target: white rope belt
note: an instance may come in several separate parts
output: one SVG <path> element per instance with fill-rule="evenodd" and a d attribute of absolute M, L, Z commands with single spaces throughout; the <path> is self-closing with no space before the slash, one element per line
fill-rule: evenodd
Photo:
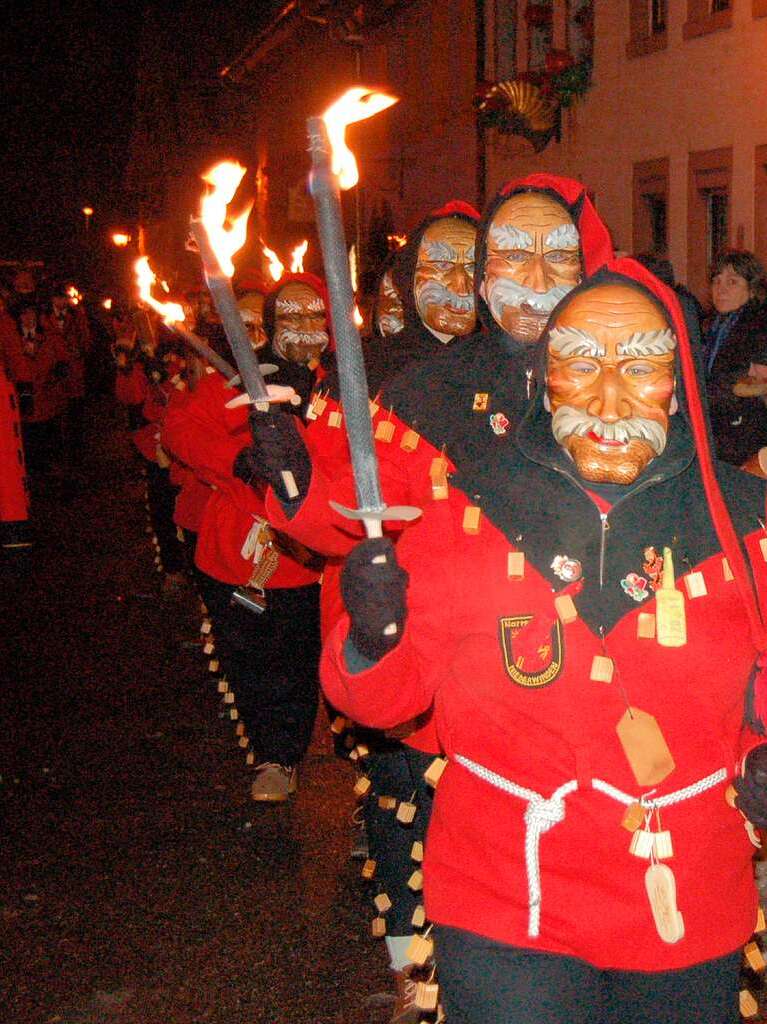
<path fill-rule="evenodd" d="M 471 773 L 499 789 L 527 802 L 524 818 L 525 826 L 525 854 L 529 909 L 528 934 L 532 939 L 539 936 L 542 895 L 540 871 L 540 840 L 542 835 L 565 818 L 565 797 L 578 789 L 578 780 L 571 780 L 558 787 L 548 799 L 536 792 L 513 782 L 458 753 L 454 759 Z M 638 798 L 630 795 L 599 779 L 591 779 L 591 787 L 627 806 L 637 802 L 649 812 L 693 798 L 722 782 L 728 777 L 727 769 L 723 768 L 684 788 L 657 798 L 652 798 L 650 793 Z"/>

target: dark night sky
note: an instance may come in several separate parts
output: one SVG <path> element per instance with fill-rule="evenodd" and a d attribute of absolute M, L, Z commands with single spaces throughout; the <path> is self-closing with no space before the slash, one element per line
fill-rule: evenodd
<path fill-rule="evenodd" d="M 89 203 L 95 210 L 90 234 L 102 233 L 131 213 L 122 188 L 132 121 L 137 54 L 146 2 L 113 7 L 97 0 L 75 0 L 69 3 L 14 3 L 0 35 L 2 134 L 5 144 L 0 151 L 0 259 L 37 257 L 67 264 L 83 242 L 83 205 Z M 188 0 L 174 3 L 153 5 L 177 40 L 176 46 L 193 54 L 197 74 L 215 76 L 217 68 L 228 62 L 278 5 L 268 0 Z"/>

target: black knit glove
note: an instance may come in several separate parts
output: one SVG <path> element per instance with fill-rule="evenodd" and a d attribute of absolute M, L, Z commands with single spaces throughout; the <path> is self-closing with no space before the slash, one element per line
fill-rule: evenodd
<path fill-rule="evenodd" d="M 296 513 L 308 491 L 311 477 L 311 463 L 307 449 L 297 430 L 294 415 L 279 409 L 270 408 L 267 413 L 252 409 L 249 415 L 253 443 L 239 451 L 234 463 L 233 472 L 236 477 L 255 487 L 256 477 L 269 483 L 290 516 Z M 290 494 L 282 472 L 291 472 L 298 494 Z"/>
<path fill-rule="evenodd" d="M 409 575 L 397 563 L 393 542 L 387 538 L 367 539 L 357 545 L 346 559 L 341 576 L 341 589 L 344 603 L 351 620 L 349 639 L 356 650 L 374 664 L 399 643 L 407 615 L 406 598 Z M 386 633 L 387 626 L 396 624 L 396 632 Z M 386 561 L 375 561 L 383 556 Z"/>
<path fill-rule="evenodd" d="M 755 748 L 747 755 L 742 776 L 734 778 L 733 785 L 737 792 L 736 806 L 756 828 L 767 829 L 767 744 L 762 744 Z"/>

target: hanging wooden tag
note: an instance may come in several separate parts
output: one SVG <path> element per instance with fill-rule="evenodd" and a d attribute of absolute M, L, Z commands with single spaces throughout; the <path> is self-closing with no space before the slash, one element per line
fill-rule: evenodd
<path fill-rule="evenodd" d="M 642 787 L 654 786 L 664 780 L 675 769 L 675 763 L 656 719 L 648 713 L 633 707 L 625 711 L 616 728 L 622 747 L 638 785 Z"/>
<path fill-rule="evenodd" d="M 229 705 L 233 704 L 235 700 L 235 696 L 233 691 L 229 690 L 224 695 L 224 703 Z"/>
<path fill-rule="evenodd" d="M 699 571 L 695 571 L 684 577 L 684 581 L 688 596 L 691 599 L 702 597 L 707 595 L 707 590 L 703 573 Z"/>
<path fill-rule="evenodd" d="M 396 816 L 397 820 L 403 824 L 411 824 L 416 816 L 417 808 L 415 804 L 409 801 L 405 801 L 400 803 Z"/>
<path fill-rule="evenodd" d="M 419 904 L 414 911 L 411 920 L 413 927 L 420 928 L 424 926 L 426 919 L 424 906 Z"/>
<path fill-rule="evenodd" d="M 330 731 L 335 735 L 340 735 L 346 729 L 348 720 L 343 716 L 336 716 L 333 720 L 330 726 Z"/>
<path fill-rule="evenodd" d="M 742 989 L 739 994 L 739 1009 L 741 1016 L 748 1019 L 755 1017 L 759 1011 L 759 1006 L 757 1001 L 751 992 L 746 989 Z"/>
<path fill-rule="evenodd" d="M 684 596 L 675 586 L 673 561 L 670 548 L 665 547 L 663 554 L 663 576 L 661 586 L 655 593 L 656 605 L 656 625 L 657 641 L 661 646 L 670 647 L 684 646 L 687 642 L 685 605 Z"/>
<path fill-rule="evenodd" d="M 354 786 L 353 791 L 357 797 L 362 797 L 366 795 L 371 788 L 371 780 L 366 776 L 360 776 Z"/>
<path fill-rule="evenodd" d="M 234 706 L 230 708 L 230 720 L 237 720 L 239 716 L 238 709 Z"/>
<path fill-rule="evenodd" d="M 759 543 L 763 558 L 767 561 L 767 537 L 761 538 Z"/>
<path fill-rule="evenodd" d="M 760 904 L 757 911 L 757 918 L 754 930 L 757 933 L 764 932 L 767 928 L 764 911 Z"/>
<path fill-rule="evenodd" d="M 470 535 L 477 535 L 480 531 L 480 519 L 481 509 L 477 506 L 467 506 L 464 511 L 463 520 L 463 528 L 464 532 Z"/>
<path fill-rule="evenodd" d="M 397 802 L 396 798 L 389 796 L 378 796 L 378 807 L 382 810 L 392 810 L 397 806 Z"/>
<path fill-rule="evenodd" d="M 342 421 L 343 417 L 341 412 L 334 410 L 329 414 L 328 419 L 328 423 L 329 427 L 334 428 L 340 428 Z"/>
<path fill-rule="evenodd" d="M 366 744 L 362 743 L 358 743 L 354 749 L 358 756 L 358 757 L 362 758 L 366 757 L 369 753 L 369 748 Z"/>
<path fill-rule="evenodd" d="M 434 946 L 433 942 L 430 938 L 416 934 L 412 938 L 407 948 L 406 955 L 411 962 L 419 966 L 424 964 L 432 957 Z"/>
<path fill-rule="evenodd" d="M 154 561 L 155 565 L 160 566 L 161 564 L 161 558 L 159 554 L 155 556 Z"/>
<path fill-rule="evenodd" d="M 407 884 L 412 891 L 419 891 L 423 886 L 423 873 L 421 869 L 416 869 L 408 879 Z"/>
<path fill-rule="evenodd" d="M 765 970 L 765 958 L 759 946 L 755 941 L 750 941 L 744 948 L 744 956 L 750 968 L 754 971 L 759 973 Z"/>
<path fill-rule="evenodd" d="M 656 928 L 661 939 L 668 944 L 673 944 L 684 938 L 684 925 L 683 918 L 677 907 L 675 877 L 669 865 L 656 863 L 649 866 L 645 875 L 645 885 Z"/>
<path fill-rule="evenodd" d="M 327 406 L 327 402 L 319 393 L 312 404 L 312 409 L 317 417 L 321 416 Z"/>
<path fill-rule="evenodd" d="M 629 805 L 625 811 L 621 823 L 622 827 L 632 833 L 641 827 L 645 819 L 646 812 L 640 803 L 636 802 Z"/>
<path fill-rule="evenodd" d="M 210 640 L 203 646 L 203 654 L 209 655 L 213 653 L 215 646 L 212 640 Z"/>
<path fill-rule="evenodd" d="M 611 683 L 614 671 L 614 664 L 611 658 L 605 655 L 596 654 L 593 659 L 590 676 L 591 680 L 596 682 Z"/>
<path fill-rule="evenodd" d="M 376 440 L 386 443 L 390 443 L 394 437 L 395 431 L 395 426 L 390 420 L 380 420 L 377 425 L 374 436 Z"/>
<path fill-rule="evenodd" d="M 210 633 L 212 628 L 212 623 L 210 619 L 203 619 L 200 629 L 201 634 L 206 635 Z"/>
<path fill-rule="evenodd" d="M 522 580 L 524 577 L 525 563 L 525 556 L 523 552 L 519 551 L 513 551 L 508 553 L 507 558 L 507 576 L 509 580 Z"/>
<path fill-rule="evenodd" d="M 724 580 L 728 582 L 733 580 L 734 576 L 731 569 L 727 558 L 722 558 L 722 566 L 723 576 Z"/>
<path fill-rule="evenodd" d="M 569 594 L 561 594 L 554 599 L 555 610 L 561 622 L 566 625 L 576 621 L 578 617 L 578 613 L 574 603 Z"/>
<path fill-rule="evenodd" d="M 416 1006 L 425 1011 L 434 1011 L 437 1007 L 439 996 L 439 985 L 432 982 L 417 982 L 415 992 L 414 999 Z"/>
<path fill-rule="evenodd" d="M 386 923 L 384 917 L 375 917 L 371 924 L 371 933 L 373 937 L 379 938 L 385 936 L 386 932 Z"/>
<path fill-rule="evenodd" d="M 350 751 L 348 756 L 350 761 L 355 762 L 359 760 L 359 755 L 355 747 Z"/>
<path fill-rule="evenodd" d="M 423 841 L 417 840 L 412 845 L 410 853 L 411 859 L 419 863 L 423 861 L 424 852 Z"/>
<path fill-rule="evenodd" d="M 439 457 L 432 460 L 430 472 L 432 496 L 434 500 L 446 500 L 449 495 L 446 463 L 444 459 Z"/>
<path fill-rule="evenodd" d="M 436 757 L 431 763 L 424 773 L 424 778 L 429 785 L 436 787 L 442 774 L 447 766 L 447 758 Z"/>
<path fill-rule="evenodd" d="M 489 402 L 489 393 L 483 393 L 477 392 L 474 396 L 472 408 L 474 412 L 484 412 L 487 410 Z"/>
<path fill-rule="evenodd" d="M 420 436 L 414 429 L 409 429 L 404 433 L 399 447 L 406 452 L 411 453 L 417 449 L 420 440 Z"/>
<path fill-rule="evenodd" d="M 246 756 L 246 765 L 253 765 L 255 761 L 255 755 L 254 751 L 249 751 Z"/>
<path fill-rule="evenodd" d="M 670 831 L 664 830 L 654 833 L 654 848 L 655 856 L 660 860 L 666 860 L 673 858 L 673 845 Z"/>
<path fill-rule="evenodd" d="M 236 736 L 240 736 L 244 735 L 245 731 L 245 725 L 243 722 L 239 722 L 236 728 Z"/>
<path fill-rule="evenodd" d="M 385 914 L 392 906 L 392 902 L 386 893 L 380 893 L 375 898 L 373 902 L 380 915 L 381 914 Z"/>
<path fill-rule="evenodd" d="M 224 677 L 218 680 L 217 691 L 222 694 L 226 693 L 228 689 L 228 682 Z"/>
<path fill-rule="evenodd" d="M 248 747 L 249 743 L 248 737 L 244 735 L 241 735 L 238 741 L 239 746 L 244 749 Z"/>
<path fill-rule="evenodd" d="M 379 412 L 380 406 L 377 402 L 371 399 L 369 402 L 369 407 L 371 419 Z"/>
<path fill-rule="evenodd" d="M 655 638 L 656 626 L 655 614 L 642 612 L 638 614 L 637 625 L 637 637 L 641 639 L 651 639 Z"/>
<path fill-rule="evenodd" d="M 208 668 L 211 673 L 216 673 L 219 667 L 219 663 L 217 659 L 211 659 Z"/>
<path fill-rule="evenodd" d="M 369 880 L 374 877 L 376 868 L 376 861 L 372 859 L 367 859 L 363 864 L 361 871 L 361 875 L 363 879 Z"/>
<path fill-rule="evenodd" d="M 636 857 L 644 859 L 650 859 L 654 848 L 654 834 L 647 830 L 639 828 L 633 833 L 629 849 L 629 852 Z"/>

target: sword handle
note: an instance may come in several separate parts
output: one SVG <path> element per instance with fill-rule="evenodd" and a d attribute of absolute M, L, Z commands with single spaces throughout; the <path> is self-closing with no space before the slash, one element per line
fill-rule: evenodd
<path fill-rule="evenodd" d="M 363 517 L 363 521 L 368 538 L 379 538 L 383 536 L 382 525 L 382 520 L 379 518 Z M 397 634 L 397 626 L 396 622 L 391 622 L 383 629 L 383 635 L 388 636 L 393 636 Z M 381 564 L 386 562 L 386 555 L 378 555 L 372 560 L 374 564 Z"/>

